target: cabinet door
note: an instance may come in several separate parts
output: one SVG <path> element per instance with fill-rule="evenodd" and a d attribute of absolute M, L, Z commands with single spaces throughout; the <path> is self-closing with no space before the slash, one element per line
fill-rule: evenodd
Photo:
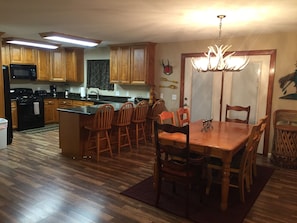
<path fill-rule="evenodd" d="M 44 99 L 44 114 L 45 124 L 53 123 L 57 122 L 57 111 L 56 113 L 57 105 L 57 99 Z"/>
<path fill-rule="evenodd" d="M 48 81 L 51 79 L 51 55 L 50 51 L 46 50 L 38 50 L 37 53 L 37 80 Z"/>
<path fill-rule="evenodd" d="M 146 83 L 147 69 L 147 57 L 146 46 L 135 46 L 131 47 L 131 84 L 144 84 Z"/>
<path fill-rule="evenodd" d="M 18 127 L 18 123 L 17 108 L 16 101 L 11 101 L 11 105 L 12 121 L 12 127 L 13 129 L 17 129 Z"/>
<path fill-rule="evenodd" d="M 118 60 L 119 58 L 118 64 L 119 82 L 123 84 L 129 84 L 130 82 L 130 48 L 129 46 L 125 47 L 121 47 L 120 51 L 118 51 Z"/>
<path fill-rule="evenodd" d="M 65 51 L 63 50 L 54 50 L 56 51 L 52 51 L 52 56 L 51 54 L 52 62 L 52 66 L 51 81 L 61 82 L 65 82 L 66 80 L 66 68 L 65 63 L 66 65 L 65 58 Z"/>
<path fill-rule="evenodd" d="M 36 64 L 36 49 L 32 48 L 22 47 L 23 46 L 10 45 L 10 61 L 11 63 L 24 64 Z"/>
<path fill-rule="evenodd" d="M 110 83 L 119 83 L 119 79 L 118 66 L 118 51 L 121 49 L 116 47 L 115 48 L 111 48 L 110 51 Z"/>
<path fill-rule="evenodd" d="M 2 64 L 3 65 L 9 65 L 10 63 L 10 52 L 9 45 L 3 45 L 1 48 Z"/>
<path fill-rule="evenodd" d="M 80 83 L 84 81 L 84 53 L 83 49 L 67 49 L 65 50 L 66 62 L 66 81 L 75 82 L 80 82 Z"/>
<path fill-rule="evenodd" d="M 128 46 L 123 46 L 119 47 L 111 48 L 110 55 L 110 82 L 112 83 L 129 84 L 130 82 L 130 47 Z"/>

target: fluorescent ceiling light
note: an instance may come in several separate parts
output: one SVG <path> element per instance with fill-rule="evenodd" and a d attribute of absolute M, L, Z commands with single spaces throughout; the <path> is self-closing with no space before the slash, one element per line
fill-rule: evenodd
<path fill-rule="evenodd" d="M 6 43 L 20 45 L 30 46 L 35 47 L 49 49 L 56 49 L 60 46 L 58 45 L 50 44 L 43 42 L 41 42 L 33 40 L 29 40 L 18 38 L 14 38 L 10 37 L 12 38 L 5 38 L 4 40 Z"/>
<path fill-rule="evenodd" d="M 47 32 L 45 33 L 39 33 L 39 35 L 45 39 L 50 40 L 61 42 L 69 43 L 83 46 L 92 47 L 96 46 L 102 41 L 100 40 L 96 40 L 80 37 L 73 36 L 65 34 L 53 32 Z"/>

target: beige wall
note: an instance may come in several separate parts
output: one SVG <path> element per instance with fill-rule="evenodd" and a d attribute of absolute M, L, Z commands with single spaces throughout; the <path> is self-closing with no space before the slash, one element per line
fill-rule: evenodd
<path fill-rule="evenodd" d="M 289 100 L 279 99 L 279 97 L 283 95 L 278 82 L 279 78 L 295 71 L 295 64 L 297 60 L 297 32 L 291 32 L 289 33 L 278 33 L 267 35 L 252 35 L 244 37 L 231 39 L 227 40 L 223 40 L 223 43 L 232 45 L 231 51 L 262 50 L 275 49 L 277 50 L 276 59 L 276 65 L 273 94 L 272 111 L 273 112 L 278 109 L 297 109 L 297 100 Z M 207 51 L 207 46 L 215 44 L 214 40 L 206 40 L 202 41 L 183 42 L 171 43 L 157 44 L 156 53 L 155 75 L 156 93 L 157 99 L 162 92 L 168 109 L 174 111 L 179 107 L 179 88 L 177 89 L 159 88 L 160 83 L 164 85 L 169 85 L 169 83 L 164 82 L 160 82 L 160 77 L 167 77 L 168 79 L 180 81 L 180 76 L 181 54 L 184 53 L 198 53 Z M 169 76 L 164 75 L 162 72 L 161 59 L 166 61 L 168 59 L 173 67 L 173 73 Z M 288 90 L 288 93 L 294 93 L 293 83 Z M 271 150 L 271 142 L 273 131 L 270 132 L 270 140 L 269 147 Z M 177 94 L 177 100 L 172 100 L 172 94 Z M 271 130 L 273 127 L 271 124 Z"/>

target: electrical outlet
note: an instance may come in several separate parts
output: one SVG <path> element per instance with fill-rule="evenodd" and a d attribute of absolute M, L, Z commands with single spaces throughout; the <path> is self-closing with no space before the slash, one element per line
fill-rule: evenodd
<path fill-rule="evenodd" d="M 177 95 L 173 94 L 172 96 L 172 100 L 177 100 Z"/>

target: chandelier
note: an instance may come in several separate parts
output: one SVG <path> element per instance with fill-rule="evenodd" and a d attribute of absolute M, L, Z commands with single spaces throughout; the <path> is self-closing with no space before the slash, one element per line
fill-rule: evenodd
<path fill-rule="evenodd" d="M 243 69 L 248 63 L 249 61 L 247 57 L 234 57 L 232 56 L 236 53 L 235 52 L 229 53 L 225 55 L 225 53 L 233 46 L 229 45 L 225 45 L 225 46 L 221 44 L 222 23 L 222 19 L 226 17 L 225 15 L 220 15 L 216 16 L 220 19 L 219 30 L 219 39 L 218 37 L 219 47 L 218 45 L 210 46 L 207 48 L 209 49 L 207 53 L 205 53 L 205 57 L 196 58 L 192 58 L 191 62 L 192 62 L 193 67 L 199 72 L 214 71 L 239 71 Z"/>

